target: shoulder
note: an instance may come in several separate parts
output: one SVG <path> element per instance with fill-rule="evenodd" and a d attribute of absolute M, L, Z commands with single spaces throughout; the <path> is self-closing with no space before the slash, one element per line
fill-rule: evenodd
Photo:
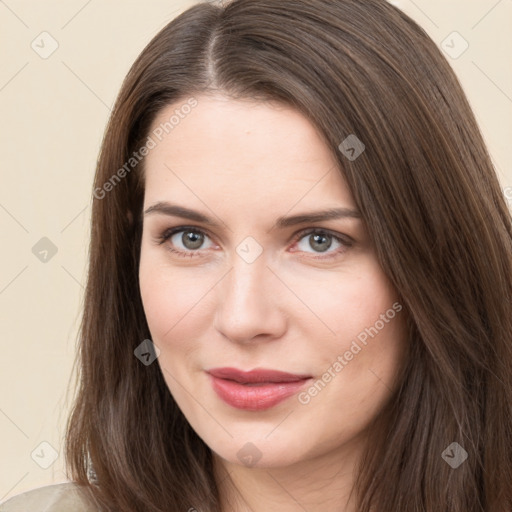
<path fill-rule="evenodd" d="M 0 512 L 94 512 L 94 510 L 86 499 L 85 495 L 79 486 L 73 482 L 68 482 L 59 484 L 50 485 L 28 491 L 13 497 L 0 505 Z"/>

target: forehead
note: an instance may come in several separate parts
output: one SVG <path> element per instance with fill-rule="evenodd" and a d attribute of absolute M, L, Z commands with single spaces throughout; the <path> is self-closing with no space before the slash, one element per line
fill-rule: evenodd
<path fill-rule="evenodd" d="M 286 209 L 301 200 L 302 205 L 317 204 L 320 199 L 324 205 L 333 206 L 340 203 L 348 207 L 353 207 L 352 199 L 340 172 L 338 162 L 312 123 L 298 111 L 284 104 L 231 99 L 223 96 L 198 96 L 194 107 L 181 110 L 187 99 L 182 100 L 161 110 L 152 125 L 150 132 L 160 134 L 161 140 L 155 139 L 156 145 L 145 158 L 145 172 L 146 204 L 150 201 L 174 199 L 185 196 L 196 204 L 200 196 L 215 202 L 227 198 L 240 201 L 241 206 L 262 208 L 277 200 Z M 172 129 L 169 121 L 173 117 Z"/>

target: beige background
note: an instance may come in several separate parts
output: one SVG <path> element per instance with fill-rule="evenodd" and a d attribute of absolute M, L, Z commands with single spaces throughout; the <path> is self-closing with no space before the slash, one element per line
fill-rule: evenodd
<path fill-rule="evenodd" d="M 67 480 L 63 471 L 62 438 L 70 401 L 66 394 L 71 372 L 81 308 L 89 231 L 90 198 L 94 168 L 103 132 L 110 110 L 123 78 L 135 58 L 154 35 L 177 14 L 195 2 L 191 0 L 111 1 L 90 0 L 44 1 L 0 0 L 0 62 L 1 152 L 0 224 L 2 235 L 0 286 L 0 501 L 31 488 Z M 505 191 L 512 199 L 512 173 L 510 169 L 512 132 L 512 70 L 510 65 L 512 40 L 512 2 L 508 0 L 399 0 L 394 2 L 423 26 L 439 46 L 446 46 L 454 57 L 469 43 L 468 49 L 457 58 L 447 57 L 459 76 L 480 123 Z M 58 248 L 56 254 L 48 253 L 46 262 L 41 262 L 31 250 L 45 236 Z M 57 50 L 45 59 L 40 56 L 51 49 L 58 42 Z"/>

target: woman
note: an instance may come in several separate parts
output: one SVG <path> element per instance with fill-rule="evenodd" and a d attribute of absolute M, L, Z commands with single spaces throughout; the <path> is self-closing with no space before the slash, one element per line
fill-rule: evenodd
<path fill-rule="evenodd" d="M 412 20 L 383 0 L 236 0 L 222 8 L 206 4 L 194 6 L 165 27 L 139 56 L 124 82 L 107 129 L 95 177 L 89 274 L 80 342 L 80 386 L 67 431 L 67 459 L 71 481 L 52 494 L 52 511 L 71 499 L 76 510 L 171 511 L 318 510 L 352 512 L 503 512 L 512 510 L 512 228 L 507 207 L 480 132 L 457 79 L 435 44 Z M 2 510 L 41 510 L 28 499 L 39 500 L 47 488 L 12 499 Z"/>

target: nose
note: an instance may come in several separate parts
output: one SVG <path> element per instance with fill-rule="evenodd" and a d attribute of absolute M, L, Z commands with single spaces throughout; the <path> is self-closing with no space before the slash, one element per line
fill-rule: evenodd
<path fill-rule="evenodd" d="M 286 328 L 286 317 L 279 302 L 281 294 L 275 292 L 282 284 L 267 264 L 263 254 L 250 264 L 235 254 L 233 267 L 217 287 L 217 307 L 214 322 L 214 326 L 220 333 L 233 342 L 245 344 L 251 342 L 275 339 L 282 336 Z"/>

